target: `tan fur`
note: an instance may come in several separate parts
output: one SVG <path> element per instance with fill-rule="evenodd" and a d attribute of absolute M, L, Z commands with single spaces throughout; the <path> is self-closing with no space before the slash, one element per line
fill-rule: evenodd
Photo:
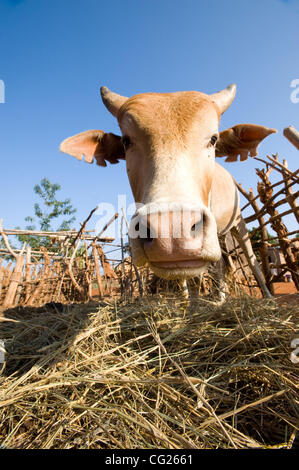
<path fill-rule="evenodd" d="M 238 196 L 232 177 L 227 171 L 215 162 L 215 156 L 227 156 L 227 161 L 236 161 L 238 154 L 243 161 L 250 155 L 256 155 L 258 145 L 264 138 L 275 130 L 251 124 L 241 124 L 221 132 L 216 145 L 210 142 L 213 135 L 217 135 L 220 116 L 231 103 L 235 95 L 236 87 L 232 85 L 222 91 L 210 96 L 196 91 L 169 93 L 146 93 L 127 98 L 116 94 L 103 87 L 101 91 L 104 104 L 117 118 L 124 138 L 131 141 L 124 154 L 120 138 L 112 134 L 106 134 L 101 131 L 88 131 L 65 140 L 61 145 L 61 150 L 80 159 L 82 154 L 88 155 L 86 160 L 90 162 L 95 158 L 99 165 L 106 166 L 106 160 L 116 164 L 119 158 L 125 158 L 129 180 L 136 203 L 141 203 L 150 210 L 152 203 L 159 205 L 177 203 L 191 208 L 191 220 L 196 211 L 205 215 L 205 224 L 202 238 L 196 237 L 192 240 L 171 238 L 166 242 L 159 239 L 150 246 L 151 242 L 138 239 L 131 239 L 132 255 L 136 265 L 142 265 L 147 262 L 158 275 L 168 278 L 185 278 L 199 275 L 211 261 L 216 261 L 221 257 L 217 233 L 225 233 L 240 220 L 240 214 Z"/>
<path fill-rule="evenodd" d="M 170 184 L 171 174 L 174 175 L 174 184 L 178 185 L 178 178 L 180 173 L 189 166 L 189 172 L 198 175 L 198 181 L 194 181 L 193 200 L 195 195 L 207 205 L 213 175 L 214 149 L 208 146 L 209 140 L 213 134 L 217 132 L 219 120 L 219 111 L 215 105 L 208 96 L 197 92 L 180 92 L 169 94 L 150 94 L 138 95 L 127 100 L 118 113 L 118 119 L 123 135 L 128 135 L 133 143 L 126 156 L 128 174 L 135 201 L 146 203 L 159 198 L 159 191 L 164 191 L 163 180 L 167 179 Z M 185 184 L 180 188 L 182 193 L 186 193 Z M 182 200 L 185 197 L 181 194 L 177 196 Z M 201 157 L 204 150 L 205 155 Z"/>

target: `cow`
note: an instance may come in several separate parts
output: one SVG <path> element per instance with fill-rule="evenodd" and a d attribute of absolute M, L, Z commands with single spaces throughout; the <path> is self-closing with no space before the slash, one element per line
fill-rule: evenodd
<path fill-rule="evenodd" d="M 239 204 L 239 194 L 234 180 L 228 171 L 215 161 L 215 157 L 226 157 L 226 161 L 233 162 L 239 158 L 244 162 L 249 156 L 257 156 L 257 148 L 261 141 L 277 130 L 254 124 L 239 124 L 219 132 L 219 123 L 221 116 L 231 104 L 236 94 L 236 84 L 231 84 L 227 88 L 210 95 L 196 91 L 187 91 L 168 93 L 141 93 L 128 98 L 111 91 L 106 87 L 101 88 L 102 101 L 110 113 L 117 118 L 122 136 L 100 130 L 89 130 L 68 138 L 61 143 L 60 150 L 81 160 L 83 155 L 86 162 L 91 163 L 96 160 L 97 165 L 105 167 L 107 163 L 116 164 L 122 159 L 126 161 L 127 174 L 136 205 L 136 212 L 131 220 L 129 233 L 133 262 L 138 266 L 148 265 L 155 274 L 166 279 L 178 279 L 186 289 L 186 280 L 200 276 L 212 263 L 216 264 L 220 299 L 224 300 L 223 261 L 219 239 L 231 230 L 244 253 L 264 296 L 272 297 L 265 283 L 251 245 L 245 223 L 241 215 Z"/>

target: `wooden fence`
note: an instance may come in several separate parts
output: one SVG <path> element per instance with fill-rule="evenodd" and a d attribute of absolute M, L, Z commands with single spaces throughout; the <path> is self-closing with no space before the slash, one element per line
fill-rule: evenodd
<path fill-rule="evenodd" d="M 120 249 L 120 245 L 113 245 L 114 239 L 102 235 L 109 224 L 96 236 L 85 230 L 85 226 L 95 209 L 94 209 L 78 231 L 45 232 L 11 229 L 3 229 L 0 220 L 0 231 L 5 247 L 0 248 L 0 307 L 4 309 L 18 305 L 31 306 L 37 306 L 51 302 L 69 303 L 86 301 L 96 296 L 101 298 L 105 294 L 119 288 L 119 283 L 116 275 L 105 255 L 103 248 L 106 244 Z M 18 235 L 47 240 L 46 246 L 40 246 L 39 250 L 34 250 L 25 242 L 21 249 L 13 249 L 8 237 Z M 112 223 L 117 217 L 117 213 L 109 222 Z"/>
<path fill-rule="evenodd" d="M 260 259 L 262 270 L 268 287 L 273 293 L 273 282 L 288 274 L 292 279 L 298 291 L 299 289 L 299 240 L 298 236 L 299 230 L 288 230 L 285 219 L 286 216 L 291 216 L 296 225 L 299 221 L 299 207 L 297 201 L 299 194 L 298 188 L 299 176 L 299 170 L 293 171 L 289 170 L 286 159 L 280 162 L 278 155 L 268 156 L 266 160 L 255 157 L 259 162 L 263 163 L 264 168 L 256 168 L 258 179 L 256 196 L 251 188 L 247 191 L 238 183 L 238 188 L 248 202 L 242 209 L 251 208 L 252 214 L 243 218 L 247 224 L 253 223 L 257 226 L 251 234 L 252 243 Z M 278 181 L 272 183 L 269 176 L 273 171 L 279 174 Z M 271 228 L 273 235 L 269 236 L 268 228 Z M 258 240 L 254 241 L 255 235 L 259 235 Z"/>

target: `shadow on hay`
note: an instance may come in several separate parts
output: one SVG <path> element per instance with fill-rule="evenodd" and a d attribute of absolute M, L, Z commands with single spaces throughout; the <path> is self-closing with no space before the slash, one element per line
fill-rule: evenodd
<path fill-rule="evenodd" d="M 152 316 L 152 304 L 159 303 L 156 296 L 150 299 L 135 299 L 135 301 L 119 301 L 119 308 L 115 309 L 113 303 L 102 301 L 91 301 L 87 303 L 69 304 L 64 304 L 52 302 L 39 307 L 26 307 L 20 306 L 5 310 L 0 320 L 0 341 L 3 340 L 5 351 L 5 359 L 4 368 L 0 362 L 0 375 L 8 377 L 12 376 L 17 377 L 23 376 L 35 366 L 38 370 L 38 374 L 45 374 L 56 365 L 63 362 L 69 355 L 70 348 L 75 347 L 76 339 L 79 334 L 91 326 L 91 315 L 94 319 L 95 313 L 103 318 L 99 321 L 104 323 L 116 320 L 119 329 L 116 340 L 119 347 L 128 341 L 149 332 L 147 320 Z M 109 311 L 108 318 L 104 313 L 107 306 Z M 176 316 L 180 317 L 181 313 L 179 311 Z M 193 312 L 190 310 L 190 320 Z M 158 320 L 158 318 L 154 314 L 154 319 Z M 178 297 L 174 295 L 173 301 Z M 163 334 L 163 326 L 160 330 Z M 185 316 L 189 316 L 187 311 Z"/>
<path fill-rule="evenodd" d="M 72 304 L 68 305 L 64 304 L 51 302 L 40 307 L 15 307 L 4 311 L 0 323 L 0 340 L 4 341 L 5 353 L 5 364 L 1 374 L 7 377 L 13 375 L 19 377 L 26 373 L 35 365 L 40 366 L 43 372 L 54 364 L 63 360 L 68 350 L 72 345 L 76 336 L 88 325 L 89 314 L 93 312 L 99 307 L 99 303 L 90 301 L 88 304 Z"/>

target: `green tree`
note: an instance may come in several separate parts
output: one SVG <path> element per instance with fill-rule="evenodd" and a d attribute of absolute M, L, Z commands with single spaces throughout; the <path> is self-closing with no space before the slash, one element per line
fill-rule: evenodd
<path fill-rule="evenodd" d="M 68 198 L 63 201 L 58 200 L 56 194 L 61 188 L 60 184 L 50 182 L 48 178 L 43 178 L 40 183 L 34 186 L 34 191 L 41 199 L 41 203 L 34 203 L 34 212 L 35 216 L 28 216 L 24 219 L 29 224 L 24 228 L 27 230 L 53 231 L 55 230 L 62 231 L 71 230 L 71 225 L 76 219 L 74 215 L 77 211 L 73 206 L 70 199 Z M 49 248 L 54 247 L 54 245 L 48 237 L 39 237 L 31 235 L 20 235 L 17 237 L 20 242 L 26 242 L 34 249 L 38 249 L 42 246 Z M 52 224 L 56 221 L 56 223 L 62 217 L 67 217 L 62 220 L 58 228 L 53 228 Z"/>
<path fill-rule="evenodd" d="M 2 259 L 9 261 L 14 259 L 11 255 L 7 254 L 9 255 L 1 254 L 0 257 Z M 0 249 L 2 249 L 6 250 L 6 246 L 4 242 L 4 241 L 0 235 Z"/>

